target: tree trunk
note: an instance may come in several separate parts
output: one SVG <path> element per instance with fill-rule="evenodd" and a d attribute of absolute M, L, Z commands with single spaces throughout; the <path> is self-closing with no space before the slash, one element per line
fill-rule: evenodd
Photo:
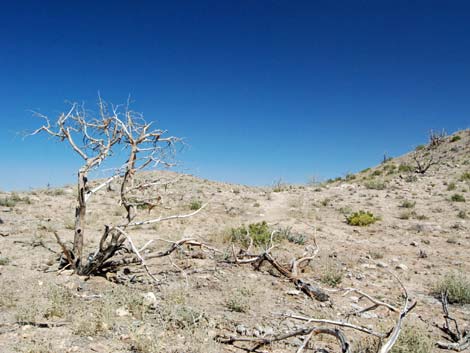
<path fill-rule="evenodd" d="M 80 168 L 78 175 L 78 192 L 77 199 L 78 203 L 76 208 L 75 217 L 75 229 L 73 247 L 73 252 L 77 269 L 80 269 L 83 245 L 84 231 L 86 211 L 86 203 L 85 199 L 87 178 L 87 174 L 85 168 Z"/>

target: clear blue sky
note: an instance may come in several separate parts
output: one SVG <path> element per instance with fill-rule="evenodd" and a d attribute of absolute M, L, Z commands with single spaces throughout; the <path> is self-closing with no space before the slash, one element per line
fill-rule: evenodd
<path fill-rule="evenodd" d="M 309 176 L 332 177 L 359 170 L 379 162 L 384 154 L 398 155 L 425 141 L 429 129 L 445 129 L 449 132 L 470 127 L 470 3 L 466 1 L 271 1 L 267 0 L 251 1 L 19 1 L 2 1 L 0 8 L 0 152 L 1 161 L 0 190 L 20 189 L 73 182 L 79 159 L 68 149 L 43 137 L 23 139 L 17 133 L 34 129 L 40 122 L 27 111 L 33 108 L 53 117 L 66 108 L 65 100 L 85 101 L 90 108 L 94 107 L 98 90 L 109 101 L 122 104 L 130 93 L 135 101 L 134 108 L 178 136 L 185 137 L 191 147 L 179 157 L 189 172 L 211 179 L 266 186 L 280 177 L 289 182 L 305 182 Z"/>

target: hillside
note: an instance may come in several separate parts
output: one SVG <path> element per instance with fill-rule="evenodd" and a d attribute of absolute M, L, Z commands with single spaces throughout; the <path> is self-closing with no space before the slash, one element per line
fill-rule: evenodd
<path fill-rule="evenodd" d="M 91 277 L 73 275 L 70 270 L 58 270 L 58 260 L 61 250 L 54 237 L 54 231 L 68 244 L 72 243 L 75 206 L 75 186 L 16 193 L 0 192 L 0 352 L 243 352 L 234 346 L 250 347 L 247 343 L 224 344 L 217 341 L 216 336 L 269 337 L 303 328 L 310 324 L 289 315 L 349 322 L 382 332 L 393 328 L 398 315 L 383 306 L 363 312 L 371 303 L 357 292 L 344 289 L 355 288 L 400 309 L 404 300 L 397 276 L 417 305 L 408 315 L 399 345 L 411 347 L 397 352 L 447 352 L 433 346 L 443 335 L 435 325 L 444 323 L 441 304 L 435 289 L 446 280 L 461 291 L 449 292 L 451 314 L 464 328 L 470 320 L 470 130 L 463 130 L 435 142 L 435 146 L 418 146 L 417 150 L 364 171 L 321 184 L 303 185 L 278 185 L 260 188 L 222 183 L 169 172 L 158 172 L 161 179 L 172 182 L 160 191 L 165 206 L 140 210 L 139 217 L 156 218 L 167 215 L 192 213 L 208 201 L 207 206 L 192 217 L 139 226 L 132 233 L 132 239 L 139 250 L 152 240 L 141 252 L 154 279 L 138 263 L 120 267 L 119 271 Z M 300 269 L 300 278 L 322 288 L 329 297 L 328 301 L 315 300 L 296 288 L 295 283 L 266 263 L 257 270 L 250 264 L 234 264 L 234 254 L 247 246 L 246 228 L 257 242 L 251 252 L 261 254 L 271 231 L 277 230 L 271 255 L 287 267 L 291 260 L 314 254 L 313 259 Z M 120 190 L 113 187 L 100 191 L 90 204 L 86 236 L 86 255 L 96 249 L 105 224 L 119 224 L 123 215 L 115 197 Z M 344 330 L 355 352 L 373 352 L 373 337 L 348 328 Z M 260 348 L 263 352 L 296 352 L 304 344 L 300 335 Z M 174 240 L 192 238 L 209 247 L 183 246 L 168 256 L 150 258 L 154 253 L 167 249 Z M 340 352 L 333 336 L 315 336 L 310 343 L 311 351 L 322 348 L 330 352 Z M 353 226 L 345 220 L 359 211 L 371 212 L 360 220 L 376 220 L 368 226 Z M 137 176 L 139 180 L 151 179 L 158 173 L 145 172 Z M 422 165 L 431 164 L 424 173 L 416 173 L 417 159 Z"/>

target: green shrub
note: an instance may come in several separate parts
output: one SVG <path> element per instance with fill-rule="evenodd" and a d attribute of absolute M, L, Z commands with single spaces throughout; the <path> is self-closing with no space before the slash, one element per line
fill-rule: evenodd
<path fill-rule="evenodd" d="M 371 212 L 361 210 L 352 214 L 346 218 L 347 224 L 354 226 L 367 226 L 379 220 L 379 218 L 373 215 Z"/>
<path fill-rule="evenodd" d="M 426 146 L 421 144 L 422 145 L 418 145 L 415 149 L 417 151 L 419 151 L 425 149 Z"/>
<path fill-rule="evenodd" d="M 440 298 L 442 293 L 447 293 L 448 297 L 449 304 L 470 304 L 470 278 L 462 273 L 460 272 L 458 273 L 452 273 L 445 276 L 440 282 L 436 283 L 432 291 L 432 294 Z"/>
<path fill-rule="evenodd" d="M 202 206 L 202 202 L 198 200 L 195 200 L 191 201 L 191 202 L 189 206 L 191 210 L 197 210 L 201 208 Z"/>
<path fill-rule="evenodd" d="M 323 283 L 328 285 L 332 287 L 337 287 L 342 282 L 343 278 L 343 272 L 338 266 L 334 265 L 329 265 L 324 269 L 322 270 L 321 281 Z"/>
<path fill-rule="evenodd" d="M 7 207 L 12 207 L 16 206 L 17 203 L 18 202 L 9 197 L 5 197 L 0 199 L 0 206 Z"/>
<path fill-rule="evenodd" d="M 387 187 L 386 186 L 385 182 L 381 181 L 372 180 L 365 182 L 364 185 L 367 189 L 379 190 L 383 190 Z"/>
<path fill-rule="evenodd" d="M 401 172 L 412 172 L 414 171 L 414 167 L 410 165 L 406 164 L 400 164 L 398 168 L 398 171 Z"/>
<path fill-rule="evenodd" d="M 452 200 L 450 201 L 457 202 L 465 202 L 466 200 L 464 196 L 460 194 L 453 194 L 450 199 Z"/>
<path fill-rule="evenodd" d="M 452 183 L 449 183 L 447 187 L 447 191 L 452 191 L 456 189 L 456 185 L 455 182 L 450 182 Z"/>
<path fill-rule="evenodd" d="M 470 172 L 466 172 L 462 174 L 460 178 L 461 181 L 470 181 Z"/>
<path fill-rule="evenodd" d="M 249 236 L 253 241 L 254 246 L 267 246 L 271 238 L 271 231 L 266 221 L 263 221 L 258 223 L 249 224 L 248 228 L 244 225 L 240 227 L 236 228 L 232 228 L 230 232 L 230 241 L 233 242 L 238 243 L 246 247 L 249 246 L 250 242 Z M 273 241 L 278 241 L 283 238 L 277 231 L 273 236 Z"/>
<path fill-rule="evenodd" d="M 382 175 L 382 171 L 377 169 L 378 170 L 374 170 L 372 173 L 372 176 L 378 176 Z"/>
<path fill-rule="evenodd" d="M 400 205 L 401 208 L 414 208 L 416 204 L 416 201 L 414 201 L 404 200 Z"/>
<path fill-rule="evenodd" d="M 459 135 L 456 135 L 452 137 L 450 141 L 452 144 L 452 142 L 456 142 L 462 139 L 461 138 Z"/>
<path fill-rule="evenodd" d="M 31 204 L 31 200 L 28 196 L 24 197 L 22 197 L 15 193 L 10 194 L 12 195 L 2 198 L 0 198 L 0 206 L 9 207 L 15 207 L 17 203 L 22 202 L 27 204 Z"/>
<path fill-rule="evenodd" d="M 0 255 L 0 266 L 8 265 L 10 262 L 9 258 L 5 257 L 1 257 Z"/>

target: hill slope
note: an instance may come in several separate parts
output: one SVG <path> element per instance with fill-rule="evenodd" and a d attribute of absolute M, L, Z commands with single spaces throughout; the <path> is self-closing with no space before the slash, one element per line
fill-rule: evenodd
<path fill-rule="evenodd" d="M 437 284 L 450 274 L 462 277 L 456 282 L 462 284 L 470 279 L 470 230 L 470 131 L 466 130 L 445 138 L 434 147 L 426 146 L 363 172 L 329 183 L 314 185 L 278 185 L 274 188 L 258 188 L 214 182 L 168 172 L 160 173 L 162 178 L 177 181 L 161 191 L 162 199 L 171 209 L 160 207 L 141 211 L 141 217 L 154 218 L 163 215 L 192 212 L 200 204 L 210 200 L 209 205 L 194 217 L 139 227 L 133 231 L 132 238 L 138 249 L 153 240 L 143 253 L 145 257 L 168 247 L 168 242 L 190 237 L 219 249 L 221 253 L 195 248 L 182 248 L 171 255 L 147 260 L 148 267 L 159 282 L 155 284 L 138 263 L 105 276 L 87 278 L 70 275 L 70 271 L 57 272 L 57 260 L 60 249 L 52 235 L 55 230 L 67 243 L 72 241 L 75 200 L 74 187 L 18 193 L 0 193 L 0 226 L 0 352 L 43 352 L 235 352 L 235 347 L 217 343 L 214 338 L 218 335 L 270 336 L 306 326 L 305 322 L 280 317 L 279 313 L 293 313 L 310 317 L 345 320 L 348 313 L 366 308 L 371 303 L 356 293 L 337 290 L 341 288 L 358 288 L 397 307 L 401 306 L 401 290 L 391 272 L 396 273 L 418 305 L 408 317 L 408 326 L 403 337 L 413 336 L 424 347 L 441 337 L 433 323 L 443 324 L 440 301 L 432 294 Z M 318 254 L 302 271 L 301 278 L 321 287 L 331 296 L 328 302 L 317 301 L 296 290 L 292 282 L 266 264 L 257 272 L 249 265 L 232 264 L 234 248 L 237 252 L 244 242 L 244 226 L 260 222 L 250 230 L 264 235 L 263 220 L 273 230 L 279 230 L 276 247 L 270 252 L 282 265 L 302 256 L 318 244 Z M 117 224 L 123 215 L 114 197 L 118 191 L 102 190 L 90 205 L 86 234 L 87 252 L 94 252 L 105 224 Z M 348 317 L 349 322 L 385 331 L 394 325 L 397 315 L 380 306 L 375 310 Z M 345 219 L 359 211 L 369 211 L 380 220 L 366 227 L 352 226 Z M 296 351 L 302 342 L 298 337 L 264 348 L 270 352 Z M 363 334 L 346 330 L 357 352 L 366 352 L 364 345 L 371 343 Z M 470 319 L 470 309 L 467 305 L 451 305 L 452 315 L 462 323 Z M 311 346 L 339 351 L 333 339 L 312 340 Z M 432 158 L 433 163 L 424 174 L 416 173 L 417 160 L 425 164 Z M 462 297 L 470 299 L 470 284 Z M 142 173 L 139 178 L 149 178 L 154 174 Z M 263 252 L 260 246 L 252 252 Z"/>

